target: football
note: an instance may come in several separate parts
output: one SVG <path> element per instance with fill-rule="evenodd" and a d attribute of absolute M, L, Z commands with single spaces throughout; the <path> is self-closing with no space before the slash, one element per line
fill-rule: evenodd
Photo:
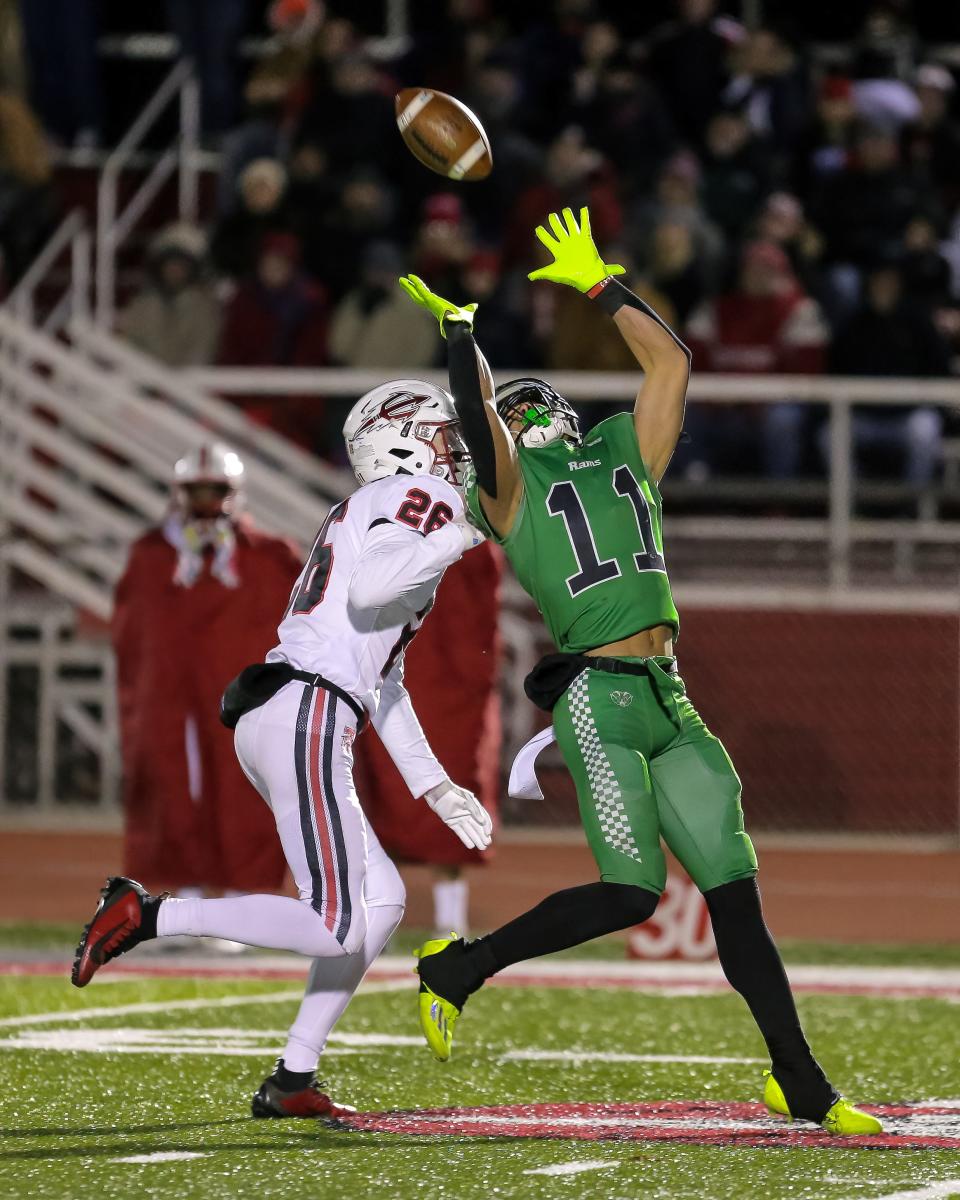
<path fill-rule="evenodd" d="M 488 176 L 492 168 L 492 153 L 489 140 L 478 118 L 462 103 L 450 95 L 426 88 L 405 88 L 396 95 L 395 106 L 398 129 L 409 150 L 423 164 L 435 172 L 455 181 L 478 181 Z"/>

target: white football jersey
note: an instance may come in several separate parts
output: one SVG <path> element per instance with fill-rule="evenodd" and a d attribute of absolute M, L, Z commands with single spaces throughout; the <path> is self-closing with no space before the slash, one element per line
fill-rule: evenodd
<path fill-rule="evenodd" d="M 445 568 L 462 556 L 464 545 L 460 530 L 451 523 L 464 515 L 463 497 L 452 485 L 439 477 L 398 475 L 368 483 L 330 510 L 295 586 L 278 632 L 279 643 L 267 656 L 267 661 L 285 660 L 298 669 L 322 675 L 375 713 L 383 680 L 400 657 L 430 609 Z"/>

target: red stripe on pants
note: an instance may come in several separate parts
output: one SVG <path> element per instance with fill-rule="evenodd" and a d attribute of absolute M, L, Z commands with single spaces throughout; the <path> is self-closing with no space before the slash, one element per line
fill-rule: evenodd
<path fill-rule="evenodd" d="M 321 765 L 322 743 L 322 731 L 329 698 L 328 693 L 318 688 L 314 706 L 307 750 L 315 824 L 320 842 L 318 849 L 323 868 L 324 880 L 325 924 L 330 931 L 334 931 L 339 914 L 339 906 L 337 894 L 337 879 L 327 805 L 336 802 L 335 797 L 326 797 L 323 790 Z"/>

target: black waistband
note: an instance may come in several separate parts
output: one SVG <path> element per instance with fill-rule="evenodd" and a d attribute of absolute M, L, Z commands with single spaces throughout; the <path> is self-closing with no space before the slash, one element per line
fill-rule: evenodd
<path fill-rule="evenodd" d="M 552 711 L 557 702 L 576 677 L 585 669 L 599 670 L 616 674 L 639 675 L 648 674 L 650 662 L 658 665 L 666 674 L 677 675 L 677 669 L 675 659 L 662 664 L 651 658 L 635 663 L 616 658 L 567 653 L 553 653 L 542 658 L 524 680 L 525 693 L 532 702 L 546 711 Z"/>
<path fill-rule="evenodd" d="M 358 733 L 367 722 L 367 713 L 355 698 L 320 674 L 297 670 L 288 663 L 282 662 L 256 663 L 244 669 L 227 687 L 222 698 L 220 716 L 222 723 L 229 728 L 235 728 L 241 716 L 263 704 L 289 682 L 299 681 L 316 688 L 321 688 L 333 694 L 351 709 L 358 721 Z"/>
<path fill-rule="evenodd" d="M 656 658 L 644 659 L 639 662 L 630 662 L 620 659 L 601 656 L 585 655 L 573 656 L 582 661 L 582 666 L 613 673 L 633 675 L 643 675 L 648 673 L 648 669 L 651 662 L 656 665 L 667 674 L 674 675 L 678 673 L 675 659 L 670 659 L 666 664 L 657 662 Z"/>
<path fill-rule="evenodd" d="M 298 670 L 293 670 L 290 679 L 303 682 L 315 687 L 331 692 L 350 707 L 362 728 L 367 719 L 366 710 L 346 691 L 319 674 L 313 674 Z"/>

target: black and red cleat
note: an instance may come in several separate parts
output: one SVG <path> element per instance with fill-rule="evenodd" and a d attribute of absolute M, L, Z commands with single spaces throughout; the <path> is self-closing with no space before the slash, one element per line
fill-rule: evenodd
<path fill-rule="evenodd" d="M 72 983 L 77 987 L 85 987 L 104 964 L 147 938 L 155 936 L 156 910 L 162 897 L 151 896 L 137 881 L 124 877 L 109 877 L 101 891 L 98 905 L 93 917 L 84 930 L 76 950 L 71 976 Z"/>
<path fill-rule="evenodd" d="M 255 1118 L 311 1118 L 332 1121 L 357 1111 L 354 1107 L 336 1103 L 321 1089 L 321 1085 L 314 1079 L 307 1086 L 294 1091 L 286 1091 L 280 1088 L 274 1075 L 265 1080 L 252 1098 L 252 1113 Z"/>

